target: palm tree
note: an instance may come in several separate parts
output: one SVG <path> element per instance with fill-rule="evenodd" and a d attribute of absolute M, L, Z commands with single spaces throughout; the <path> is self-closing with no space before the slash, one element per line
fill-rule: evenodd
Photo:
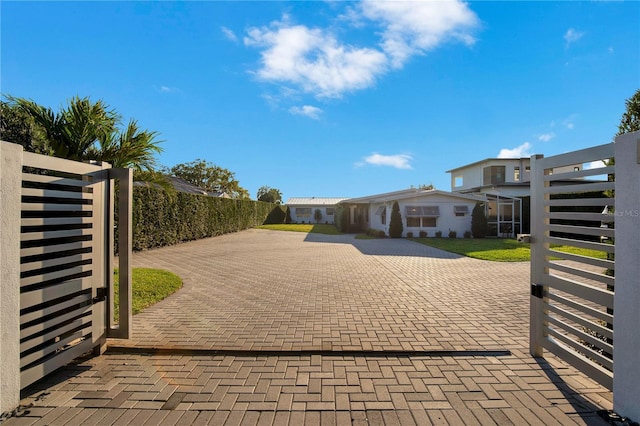
<path fill-rule="evenodd" d="M 157 167 L 155 156 L 163 150 L 157 145 L 160 142 L 155 140 L 158 133 L 151 131 L 138 129 L 137 120 L 131 120 L 124 131 L 116 131 L 108 135 L 104 140 L 100 140 L 98 148 L 94 146 L 91 155 L 96 160 L 108 162 L 114 167 L 128 167 L 132 168 L 136 171 L 144 171 L 151 172 Z"/>
<path fill-rule="evenodd" d="M 94 103 L 87 98 L 75 97 L 68 101 L 68 106 L 57 113 L 50 109 L 37 104 L 33 101 L 22 98 L 8 97 L 8 100 L 16 105 L 32 118 L 42 130 L 49 149 L 55 156 L 79 161 L 93 159 L 96 144 L 100 140 L 104 140 L 115 131 L 119 118 L 118 114 L 100 100 Z"/>
<path fill-rule="evenodd" d="M 157 145 L 162 141 L 156 140 L 158 133 L 139 129 L 137 121 L 131 120 L 124 130 L 117 129 L 122 117 L 101 100 L 93 102 L 87 97 L 81 98 L 77 96 L 69 100 L 67 106 L 62 108 L 58 113 L 37 104 L 31 100 L 7 96 L 9 102 L 24 111 L 41 129 L 49 152 L 55 156 L 78 161 L 94 160 L 108 162 L 114 167 L 130 167 L 137 171 L 153 171 L 156 164 L 154 156 L 163 150 Z"/>

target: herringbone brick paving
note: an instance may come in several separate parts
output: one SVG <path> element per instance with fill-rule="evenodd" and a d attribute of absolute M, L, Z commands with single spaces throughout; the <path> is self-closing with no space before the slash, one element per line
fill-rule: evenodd
<path fill-rule="evenodd" d="M 6 424 L 328 424 L 604 424 L 594 411 L 611 408 L 611 393 L 550 355 L 544 362 L 528 355 L 528 263 L 483 262 L 450 254 L 405 240 L 355 240 L 352 235 L 332 236 L 253 230 L 133 255 L 135 265 L 169 269 L 184 278 L 184 289 L 134 318 L 133 340 L 109 344 L 135 348 L 175 348 L 176 353 L 110 353 L 69 366 L 38 385 L 21 403 L 33 404 L 26 415 L 10 418 Z M 455 353 L 469 350 L 506 352 Z M 442 350 L 450 353 L 419 353 Z"/>

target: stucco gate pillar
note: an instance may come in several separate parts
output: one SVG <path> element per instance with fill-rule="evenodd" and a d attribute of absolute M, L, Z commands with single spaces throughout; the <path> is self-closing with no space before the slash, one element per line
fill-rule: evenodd
<path fill-rule="evenodd" d="M 0 414 L 18 407 L 20 394 L 20 234 L 21 196 L 22 146 L 0 141 Z"/>
<path fill-rule="evenodd" d="M 615 185 L 615 277 L 614 316 L 614 361 L 613 394 L 614 410 L 617 414 L 640 422 L 640 262 L 640 131 L 617 137 L 615 141 L 615 158 L 616 164 Z"/>

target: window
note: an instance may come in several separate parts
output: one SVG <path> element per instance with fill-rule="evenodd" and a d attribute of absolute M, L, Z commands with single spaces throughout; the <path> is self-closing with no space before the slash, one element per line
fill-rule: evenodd
<path fill-rule="evenodd" d="M 483 185 L 496 184 L 500 184 L 505 182 L 505 166 L 492 166 L 483 168 Z"/>
<path fill-rule="evenodd" d="M 469 213 L 469 207 L 465 205 L 458 205 L 454 206 L 454 213 L 456 217 L 463 217 Z"/>
<path fill-rule="evenodd" d="M 382 225 L 386 225 L 386 206 L 381 206 L 376 210 L 375 215 L 381 216 L 380 217 L 381 223 Z"/>
<path fill-rule="evenodd" d="M 333 208 L 326 208 L 326 214 L 327 216 L 331 216 L 335 214 L 334 213 L 335 209 Z"/>
<path fill-rule="evenodd" d="M 530 166 L 526 166 L 525 168 L 525 172 L 528 172 L 526 173 L 530 172 Z"/>
<path fill-rule="evenodd" d="M 439 206 L 406 206 L 405 209 L 407 227 L 437 227 L 437 218 L 440 214 L 439 210 Z"/>
<path fill-rule="evenodd" d="M 517 166 L 515 167 L 514 168 L 514 182 L 519 182 L 520 180 L 520 168 L 521 167 Z"/>
<path fill-rule="evenodd" d="M 407 218 L 408 217 L 416 216 L 437 217 L 440 215 L 439 210 L 439 206 L 406 206 L 405 210 Z"/>
<path fill-rule="evenodd" d="M 297 217 L 310 217 L 311 215 L 311 208 L 296 208 L 295 212 Z"/>

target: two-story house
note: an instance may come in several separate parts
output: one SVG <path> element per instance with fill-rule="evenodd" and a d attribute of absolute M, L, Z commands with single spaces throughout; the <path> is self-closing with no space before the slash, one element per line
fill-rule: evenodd
<path fill-rule="evenodd" d="M 529 233 L 529 207 L 531 167 L 530 158 L 488 158 L 446 171 L 451 174 L 451 192 L 482 196 L 487 198 L 486 211 L 492 235 L 501 236 L 515 236 L 516 233 Z M 551 172 L 560 173 L 582 170 L 583 164 L 576 165 L 555 169 Z"/>

